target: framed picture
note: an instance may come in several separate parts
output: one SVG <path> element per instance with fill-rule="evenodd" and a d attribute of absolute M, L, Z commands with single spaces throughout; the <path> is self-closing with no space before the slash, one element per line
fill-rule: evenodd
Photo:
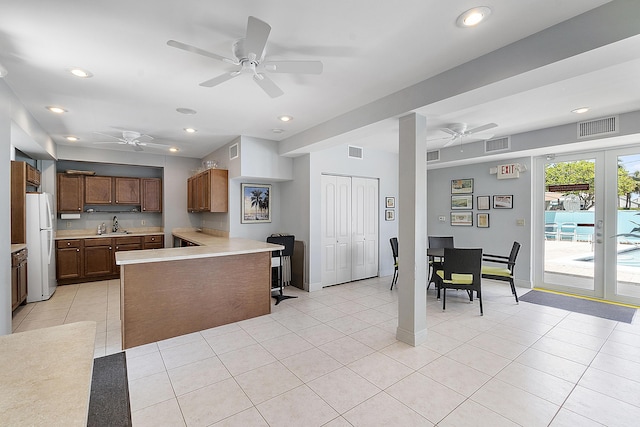
<path fill-rule="evenodd" d="M 388 221 L 394 221 L 395 219 L 395 211 L 392 209 L 386 209 L 385 212 L 385 220 Z"/>
<path fill-rule="evenodd" d="M 477 196 L 477 209 L 480 210 L 489 210 L 490 208 L 490 196 Z"/>
<path fill-rule="evenodd" d="M 451 226 L 473 226 L 473 212 L 451 212 Z"/>
<path fill-rule="evenodd" d="M 270 201 L 271 185 L 255 184 L 249 184 L 241 183 L 241 223 L 266 223 L 271 222 L 271 214 Z"/>
<path fill-rule="evenodd" d="M 513 207 L 513 195 L 494 195 L 493 198 L 493 208 L 496 209 L 512 209 Z"/>
<path fill-rule="evenodd" d="M 451 198 L 451 210 L 466 210 L 473 209 L 473 195 L 452 195 Z"/>
<path fill-rule="evenodd" d="M 391 209 L 395 208 L 395 197 L 385 197 L 385 206 L 387 209 Z"/>
<path fill-rule="evenodd" d="M 469 179 L 457 179 L 451 181 L 451 194 L 468 194 L 473 193 L 473 179 L 471 178 Z"/>
<path fill-rule="evenodd" d="M 480 228 L 489 228 L 489 214 L 487 213 L 477 213 L 477 227 Z"/>

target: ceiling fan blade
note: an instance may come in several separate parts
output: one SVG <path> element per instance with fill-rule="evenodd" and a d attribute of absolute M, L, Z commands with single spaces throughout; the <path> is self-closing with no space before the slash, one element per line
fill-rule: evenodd
<path fill-rule="evenodd" d="M 265 61 L 264 66 L 267 71 L 277 73 L 287 73 L 310 74 L 321 74 L 323 70 L 323 63 L 320 61 Z"/>
<path fill-rule="evenodd" d="M 99 132 L 93 132 L 93 133 L 111 138 L 113 138 L 115 141 L 112 142 L 126 143 L 126 141 L 119 137 Z"/>
<path fill-rule="evenodd" d="M 496 123 L 489 123 L 482 126 L 477 127 L 467 131 L 463 133 L 467 134 L 471 134 L 484 131 L 490 129 L 494 128 L 498 126 Z"/>
<path fill-rule="evenodd" d="M 238 62 L 233 60 L 199 48 L 180 42 L 172 40 L 167 41 L 167 45 L 183 50 L 194 53 L 211 58 L 221 61 L 233 64 L 238 64 Z"/>
<path fill-rule="evenodd" d="M 446 137 L 444 137 L 429 139 L 427 139 L 427 143 L 428 142 L 443 140 L 448 140 L 452 138 L 449 136 Z"/>
<path fill-rule="evenodd" d="M 245 52 L 248 57 L 252 52 L 256 57 L 259 61 L 262 57 L 267 40 L 271 29 L 270 25 L 263 21 L 252 16 L 249 16 L 248 18 L 246 35 L 244 45 Z"/>
<path fill-rule="evenodd" d="M 140 151 L 144 151 L 142 147 L 140 145 L 136 144 L 133 145 L 134 150 L 140 152 Z"/>
<path fill-rule="evenodd" d="M 209 80 L 203 82 L 199 84 L 200 86 L 207 87 L 213 87 L 229 80 L 239 75 L 239 73 L 232 72 L 230 73 L 226 73 L 218 76 Z"/>
<path fill-rule="evenodd" d="M 448 128 L 442 128 L 438 129 L 454 137 L 456 137 L 460 134 L 459 133 L 452 130 Z"/>
<path fill-rule="evenodd" d="M 139 144 L 139 145 L 147 147 L 163 148 L 167 148 L 167 150 L 170 146 L 169 145 L 154 143 L 146 142 L 148 143 L 143 143 Z"/>
<path fill-rule="evenodd" d="M 442 148 L 448 147 L 449 146 L 455 143 L 458 138 L 455 137 L 451 139 L 444 144 Z"/>
<path fill-rule="evenodd" d="M 256 83 L 271 97 L 274 98 L 278 97 L 284 94 L 284 92 L 269 78 L 263 74 L 256 74 L 253 78 Z"/>

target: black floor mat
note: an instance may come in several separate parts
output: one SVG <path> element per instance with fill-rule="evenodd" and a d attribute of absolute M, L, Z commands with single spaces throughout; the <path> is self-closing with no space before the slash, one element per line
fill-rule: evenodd
<path fill-rule="evenodd" d="M 94 359 L 92 381 L 87 426 L 92 427 L 101 427 L 105 426 L 116 427 L 132 426 L 131 417 L 126 362 L 126 357 L 124 351 L 111 355 Z"/>
<path fill-rule="evenodd" d="M 525 301 L 530 303 L 558 308 L 570 311 L 599 317 L 616 321 L 627 323 L 631 323 L 636 312 L 634 308 L 574 297 L 547 292 L 532 290 L 529 292 L 519 297 L 520 301 Z"/>

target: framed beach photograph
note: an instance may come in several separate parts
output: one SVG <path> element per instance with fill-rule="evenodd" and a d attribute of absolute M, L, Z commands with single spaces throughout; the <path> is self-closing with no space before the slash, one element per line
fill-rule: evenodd
<path fill-rule="evenodd" d="M 267 184 L 249 184 L 241 183 L 241 223 L 266 223 L 271 222 L 271 212 L 270 201 L 271 185 Z"/>
<path fill-rule="evenodd" d="M 493 198 L 493 208 L 496 209 L 512 209 L 513 207 L 513 195 L 494 195 Z"/>
<path fill-rule="evenodd" d="M 489 214 L 487 213 L 477 213 L 477 227 L 480 228 L 489 228 Z"/>
<path fill-rule="evenodd" d="M 473 195 L 452 195 L 451 198 L 451 210 L 466 210 L 473 209 Z"/>
<path fill-rule="evenodd" d="M 456 179 L 451 181 L 451 194 L 468 194 L 473 193 L 473 178 L 467 179 Z"/>
<path fill-rule="evenodd" d="M 394 209 L 395 207 L 395 197 L 385 197 L 385 207 L 388 209 Z"/>
<path fill-rule="evenodd" d="M 477 209 L 480 210 L 490 210 L 490 196 L 477 196 Z"/>
<path fill-rule="evenodd" d="M 395 219 L 395 210 L 391 209 L 386 209 L 385 212 L 385 220 L 388 221 L 394 221 Z"/>
<path fill-rule="evenodd" d="M 451 224 L 453 226 L 473 226 L 473 212 L 450 212 Z"/>

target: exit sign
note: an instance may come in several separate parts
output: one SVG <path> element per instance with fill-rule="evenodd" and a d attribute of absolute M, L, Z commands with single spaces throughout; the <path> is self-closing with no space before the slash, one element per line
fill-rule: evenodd
<path fill-rule="evenodd" d="M 520 168 L 520 164 L 516 163 L 512 164 L 500 165 L 497 168 L 497 179 L 510 179 L 519 178 Z"/>

